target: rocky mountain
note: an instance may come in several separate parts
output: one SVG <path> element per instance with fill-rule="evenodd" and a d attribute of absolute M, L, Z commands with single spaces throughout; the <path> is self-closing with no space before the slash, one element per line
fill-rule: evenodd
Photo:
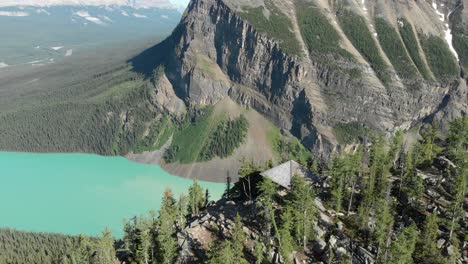
<path fill-rule="evenodd" d="M 283 1 L 267 0 L 263 1 L 193 0 L 189 5 L 180 24 L 166 43 L 169 47 L 162 63 L 166 65 L 165 74 L 170 81 L 177 95 L 189 105 L 213 105 L 228 96 L 241 105 L 253 108 L 267 117 L 280 127 L 291 132 L 308 147 L 320 151 L 333 148 L 340 140 L 341 132 L 351 133 L 362 127 L 384 131 L 393 131 L 399 128 L 408 129 L 425 120 L 439 120 L 467 114 L 466 75 L 466 13 L 463 1 L 314 1 L 297 0 Z M 202 61 L 209 65 L 208 69 L 196 67 Z"/>
<path fill-rule="evenodd" d="M 445 129 L 446 122 L 467 113 L 467 73 L 468 53 L 466 0 L 437 1 L 409 0 L 398 1 L 308 0 L 191 0 L 179 24 L 167 39 L 129 60 L 127 65 L 119 65 L 108 71 L 95 75 L 84 87 L 84 94 L 72 93 L 67 102 L 73 102 L 73 107 L 85 107 L 93 120 L 80 127 L 69 121 L 78 118 L 71 112 L 66 112 L 69 117 L 55 115 L 60 104 L 42 104 L 37 108 L 15 111 L 10 109 L 22 109 L 22 105 L 10 106 L 2 116 L 0 147 L 6 150 L 91 152 L 109 155 L 123 155 L 140 162 L 161 164 L 173 174 L 219 181 L 237 174 L 240 159 L 245 158 L 259 161 L 294 159 L 305 162 L 311 158 L 309 151 L 326 158 L 334 151 L 364 139 L 374 131 L 390 134 L 399 129 L 409 131 L 423 123 L 438 123 Z M 41 122 L 28 122 L 41 111 L 47 111 L 47 119 L 65 125 L 71 134 L 67 135 Z M 63 101 L 53 95 L 44 100 L 41 93 L 29 93 L 6 103 Z M 113 80 L 109 85 L 103 78 Z M 94 81 L 99 88 L 93 91 Z M 87 137 L 93 142 L 82 142 Z M 120 78 L 113 78 L 118 71 Z"/>

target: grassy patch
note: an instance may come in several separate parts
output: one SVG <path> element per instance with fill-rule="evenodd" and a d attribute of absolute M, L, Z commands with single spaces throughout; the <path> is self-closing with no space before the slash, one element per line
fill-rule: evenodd
<path fill-rule="evenodd" d="M 164 158 L 166 162 L 178 162 L 184 164 L 203 161 L 208 161 L 216 157 L 224 158 L 229 156 L 244 142 L 248 128 L 248 123 L 244 116 L 234 119 L 227 119 L 226 114 L 215 114 L 212 106 L 201 110 L 195 110 L 186 117 L 186 120 L 179 124 L 174 133 L 172 144 L 165 154 Z"/>
<path fill-rule="evenodd" d="M 276 152 L 282 162 L 283 161 L 294 160 L 302 164 L 307 164 L 308 160 L 312 159 L 312 153 L 304 147 L 298 139 L 294 137 L 289 137 L 282 135 L 282 134 L 279 128 L 272 126 L 269 130 L 267 134 L 267 138 L 271 145 L 274 151 Z"/>
<path fill-rule="evenodd" d="M 356 122 L 352 122 L 352 123 L 343 124 L 339 124 L 334 127 L 335 136 L 340 144 L 350 144 L 357 143 L 359 142 L 359 138 L 369 134 L 370 130 L 365 126 L 361 124 Z"/>
<path fill-rule="evenodd" d="M 347 9 L 344 9 L 338 16 L 338 18 L 342 28 L 354 46 L 370 64 L 373 69 L 376 73 L 378 78 L 385 84 L 389 84 L 391 81 L 390 75 L 388 71 L 388 67 L 385 62 L 380 53 L 378 47 L 373 38 L 364 18 Z"/>
<path fill-rule="evenodd" d="M 289 18 L 276 7 L 270 0 L 266 0 L 265 4 L 270 13 L 269 17 L 267 18 L 264 13 L 264 6 L 253 8 L 246 7 L 243 12 L 240 12 L 240 16 L 251 23 L 260 33 L 266 33 L 270 37 L 275 39 L 281 42 L 280 45 L 285 52 L 292 55 L 301 55 L 301 48 L 297 39 L 292 30 L 292 23 Z"/>
<path fill-rule="evenodd" d="M 448 79 L 452 79 L 458 75 L 458 69 L 455 58 L 449 49 L 448 45 L 442 38 L 432 35 L 427 36 L 420 34 L 419 38 L 420 38 L 422 45 L 423 49 L 425 53 L 432 71 L 436 77 L 440 81 L 445 81 Z"/>
<path fill-rule="evenodd" d="M 156 121 L 150 125 L 148 135 L 139 140 L 133 150 L 136 153 L 141 153 L 146 151 L 150 151 L 159 150 L 170 138 L 174 131 L 174 126 L 171 120 L 167 117 L 164 117 L 160 120 Z"/>
<path fill-rule="evenodd" d="M 403 19 L 399 19 L 399 31 L 404 43 L 407 50 L 412 60 L 416 66 L 419 72 L 423 77 L 424 79 L 429 80 L 431 79 L 431 75 L 424 62 L 422 58 L 419 50 L 418 41 L 411 25 L 407 20 Z"/>
<path fill-rule="evenodd" d="M 209 139 L 212 130 L 214 130 L 221 120 L 214 116 L 212 107 L 207 107 L 205 109 L 190 113 L 186 118 L 186 120 L 176 128 L 173 138 L 173 142 L 169 149 L 165 153 L 164 158 L 166 162 L 190 163 L 198 160 L 204 146 Z"/>
<path fill-rule="evenodd" d="M 315 56 L 332 55 L 335 57 L 344 58 L 352 60 L 354 59 L 350 53 L 340 47 L 341 38 L 335 29 L 326 18 L 315 5 L 301 1 L 298 1 L 296 6 L 298 21 L 302 36 L 311 55 Z"/>
<path fill-rule="evenodd" d="M 394 67 L 398 75 L 402 78 L 406 79 L 415 78 L 417 75 L 417 70 L 413 64 L 406 51 L 405 47 L 402 42 L 397 32 L 385 19 L 381 18 L 376 18 L 375 21 L 376 30 L 378 34 L 379 41 L 381 46 L 387 55 Z"/>

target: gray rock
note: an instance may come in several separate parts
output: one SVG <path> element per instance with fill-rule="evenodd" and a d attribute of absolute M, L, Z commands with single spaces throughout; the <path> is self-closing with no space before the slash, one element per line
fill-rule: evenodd
<path fill-rule="evenodd" d="M 338 221 L 336 225 L 338 230 L 342 231 L 344 227 L 344 224 L 340 221 Z"/>
<path fill-rule="evenodd" d="M 337 242 L 337 238 L 336 237 L 332 235 L 331 237 L 330 235 L 329 243 L 330 247 L 334 248 L 335 247 Z"/>
<path fill-rule="evenodd" d="M 437 242 L 437 246 L 438 248 L 442 248 L 446 241 L 445 239 L 439 239 Z"/>
<path fill-rule="evenodd" d="M 314 243 L 313 249 L 316 253 L 320 254 L 324 253 L 325 249 L 327 245 L 325 241 L 321 239 L 317 239 Z"/>

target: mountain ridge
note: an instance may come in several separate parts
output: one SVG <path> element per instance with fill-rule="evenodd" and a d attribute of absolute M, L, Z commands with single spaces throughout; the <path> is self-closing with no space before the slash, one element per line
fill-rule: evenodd
<path fill-rule="evenodd" d="M 0 3 L 0 7 L 25 6 L 36 6 L 40 7 L 59 6 L 127 6 L 135 8 L 169 8 L 173 9 L 178 7 L 174 3 L 168 0 L 46 0 L 42 1 L 30 0 L 6 0 L 1 2 Z"/>

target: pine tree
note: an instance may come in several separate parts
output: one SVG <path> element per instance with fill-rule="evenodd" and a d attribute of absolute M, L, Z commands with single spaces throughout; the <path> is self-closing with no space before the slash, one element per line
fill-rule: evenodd
<path fill-rule="evenodd" d="M 388 264 L 412 264 L 413 260 L 412 256 L 415 250 L 418 233 L 417 229 L 415 225 L 411 225 L 403 229 L 403 231 L 398 235 L 396 240 L 392 242 L 390 252 L 390 256 L 388 260 Z"/>
<path fill-rule="evenodd" d="M 241 166 L 239 170 L 238 174 L 240 178 L 240 181 L 242 184 L 243 191 L 246 198 L 250 201 L 252 201 L 252 192 L 251 179 L 251 175 L 256 169 L 253 163 L 248 161 L 247 159 L 243 158 L 241 161 Z"/>
<path fill-rule="evenodd" d="M 176 231 L 175 225 L 177 218 L 177 204 L 170 190 L 166 190 L 162 201 L 161 206 L 160 212 L 158 220 L 159 225 L 159 229 L 157 233 L 157 242 L 159 251 L 157 255 L 158 255 L 158 262 L 165 264 L 173 264 L 177 253 L 177 241 L 174 235 Z M 203 192 L 201 192 L 201 193 L 203 197 Z"/>
<path fill-rule="evenodd" d="M 221 243 L 217 244 L 217 246 L 211 248 L 208 259 L 207 264 L 239 264 L 235 261 L 234 252 L 234 251 L 232 243 L 230 240 L 226 240 Z"/>
<path fill-rule="evenodd" d="M 303 246 L 304 248 L 307 246 L 307 242 L 313 237 L 314 232 L 314 228 L 318 213 L 314 203 L 315 193 L 311 185 L 307 184 L 304 178 L 296 175 L 291 178 L 291 189 L 286 201 L 288 207 L 292 215 L 292 221 L 294 233 L 294 237 L 298 244 Z"/>
<path fill-rule="evenodd" d="M 188 198 L 186 195 L 182 194 L 181 194 L 177 203 L 177 222 L 179 229 L 183 229 L 185 227 L 187 219 L 188 211 Z"/>
<path fill-rule="evenodd" d="M 244 249 L 245 236 L 242 226 L 243 228 L 242 220 L 239 214 L 237 214 L 234 221 L 234 226 L 233 230 L 232 239 L 233 257 L 235 262 L 240 264 L 243 263 L 247 263 L 244 258 L 244 253 L 243 255 Z"/>
<path fill-rule="evenodd" d="M 276 235 L 277 233 L 277 229 L 275 217 L 275 209 L 273 205 L 275 201 L 275 196 L 277 193 L 277 186 L 271 179 L 264 177 L 259 184 L 258 188 L 260 193 L 257 199 L 257 205 L 260 210 L 260 214 L 258 214 L 262 217 L 263 231 L 266 244 L 268 248 L 271 238 L 272 230 L 274 228 Z"/>
<path fill-rule="evenodd" d="M 433 160 L 441 150 L 442 149 L 436 145 L 435 142 L 438 137 L 437 133 L 437 129 L 433 126 L 430 126 L 421 133 L 423 139 L 420 145 L 420 155 L 418 155 L 417 164 L 418 165 L 426 165 L 431 164 Z"/>
<path fill-rule="evenodd" d="M 381 199 L 383 200 L 377 201 L 376 212 L 377 217 L 376 222 L 376 226 L 374 232 L 374 236 L 377 247 L 377 258 L 382 260 L 382 263 L 385 263 L 386 255 L 387 257 L 387 252 L 390 241 L 391 235 L 393 228 L 393 223 L 392 208 L 388 201 Z"/>
<path fill-rule="evenodd" d="M 450 125 L 449 134 L 447 138 L 447 151 L 450 156 L 455 162 L 456 168 L 451 178 L 455 178 L 455 183 L 452 189 L 455 200 L 451 202 L 450 214 L 450 238 L 452 238 L 454 232 L 457 228 L 457 221 L 464 215 L 463 204 L 463 200 L 466 194 L 466 190 L 468 182 L 468 117 L 464 117 L 453 121 Z M 449 168 L 449 174 L 452 174 Z"/>
<path fill-rule="evenodd" d="M 114 246 L 114 240 L 112 236 L 112 232 L 108 229 L 106 227 L 106 229 L 102 231 L 102 235 L 97 244 L 96 258 L 97 260 L 96 262 L 100 264 L 112 264 L 116 263 L 116 254 Z"/>
<path fill-rule="evenodd" d="M 423 193 L 424 187 L 423 179 L 418 175 L 415 162 L 418 156 L 418 149 L 416 149 L 407 154 L 405 167 L 403 175 L 402 183 L 403 191 L 407 196 L 412 203 L 416 203 L 419 199 Z"/>
<path fill-rule="evenodd" d="M 91 241 L 88 237 L 84 235 L 80 235 L 78 239 L 77 244 L 75 247 L 75 249 L 72 253 L 72 262 L 75 264 L 89 264 L 91 260 L 92 250 L 92 246 Z"/>
<path fill-rule="evenodd" d="M 280 253 L 284 260 L 284 264 L 292 264 L 293 262 L 294 241 L 292 235 L 291 236 L 292 226 L 292 220 L 293 218 L 290 210 L 288 209 L 283 212 L 283 213 L 281 217 L 281 223 L 282 221 L 281 227 L 279 231 L 279 238 L 280 236 L 279 243 Z"/>
<path fill-rule="evenodd" d="M 459 219 L 463 217 L 465 212 L 463 206 L 463 202 L 465 197 L 466 191 L 468 172 L 465 170 L 464 174 L 456 175 L 455 196 L 450 206 L 450 210 L 449 215 L 451 219 L 450 221 L 449 228 L 450 228 L 449 239 L 451 239 L 455 230 L 459 229 L 457 223 Z"/>
<path fill-rule="evenodd" d="M 193 184 L 189 189 L 189 211 L 192 216 L 198 216 L 202 207 L 204 206 L 205 202 L 204 190 L 203 189 L 195 179 Z"/>
<path fill-rule="evenodd" d="M 418 263 L 441 263 L 441 253 L 437 246 L 438 230 L 437 216 L 435 212 L 426 217 L 426 222 L 424 228 L 417 245 L 417 249 L 418 249 L 415 253 L 415 258 Z"/>
<path fill-rule="evenodd" d="M 255 264 L 263 264 L 264 256 L 264 247 L 262 243 L 260 241 L 256 240 L 255 241 L 254 252 L 255 260 Z"/>
<path fill-rule="evenodd" d="M 331 169 L 329 172 L 332 178 L 331 187 L 331 196 L 333 204 L 335 211 L 339 212 L 341 211 L 344 193 L 345 179 L 346 175 L 345 174 L 345 168 L 344 170 L 345 164 L 344 159 L 340 157 L 336 157 L 332 160 Z"/>

